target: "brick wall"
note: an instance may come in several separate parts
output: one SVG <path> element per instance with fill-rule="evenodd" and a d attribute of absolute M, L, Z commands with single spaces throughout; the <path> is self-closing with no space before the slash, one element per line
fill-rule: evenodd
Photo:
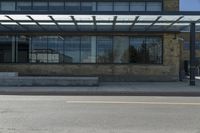
<path fill-rule="evenodd" d="M 164 4 L 164 11 L 179 11 L 179 1 L 181 0 L 163 0 Z"/>
<path fill-rule="evenodd" d="M 164 34 L 163 37 L 164 37 L 163 44 L 163 64 L 159 65 L 135 64 L 107 64 L 103 65 L 95 64 L 1 64 L 0 67 L 0 71 L 19 72 L 19 75 L 28 76 L 32 75 L 37 76 L 93 76 L 99 76 L 101 81 L 171 81 L 178 80 L 179 74 L 180 45 L 178 41 L 178 39 L 174 39 L 174 34 Z"/>

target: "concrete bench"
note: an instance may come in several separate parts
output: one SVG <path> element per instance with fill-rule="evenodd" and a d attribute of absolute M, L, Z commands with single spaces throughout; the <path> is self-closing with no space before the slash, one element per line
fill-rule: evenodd
<path fill-rule="evenodd" d="M 99 84 L 99 78 L 97 77 L 0 77 L 0 86 L 98 86 Z"/>
<path fill-rule="evenodd" d="M 0 72 L 0 78 L 3 77 L 18 77 L 18 73 L 16 72 Z"/>

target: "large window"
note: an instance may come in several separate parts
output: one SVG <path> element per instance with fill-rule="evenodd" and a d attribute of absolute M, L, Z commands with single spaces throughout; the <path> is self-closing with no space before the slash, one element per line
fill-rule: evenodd
<path fill-rule="evenodd" d="M 114 40 L 113 47 L 113 57 L 114 63 L 129 63 L 129 37 L 127 36 L 115 36 L 113 40 Z"/>
<path fill-rule="evenodd" d="M 1 10 L 6 11 L 16 11 L 14 10 L 23 11 L 27 11 L 31 10 L 38 11 L 84 11 L 162 11 L 162 0 L 158 1 L 158 0 L 153 1 L 140 0 L 142 1 L 137 0 L 137 1 L 112 1 L 113 0 L 107 1 L 101 1 L 97 2 L 87 1 L 76 1 L 70 0 L 72 1 L 56 0 L 40 0 L 42 1 L 34 0 L 21 0 L 17 1 L 11 0 L 5 1 L 7 0 L 4 0 L 0 2 Z"/>
<path fill-rule="evenodd" d="M 17 10 L 20 11 L 28 11 L 32 10 L 32 7 L 31 2 L 21 1 L 22 2 L 17 2 Z"/>
<path fill-rule="evenodd" d="M 111 2 L 98 2 L 97 5 L 97 11 L 113 11 L 113 3 Z"/>
<path fill-rule="evenodd" d="M 151 64 L 161 64 L 162 62 L 162 41 L 160 37 L 147 37 L 146 40 L 146 54 L 147 58 L 146 59 L 146 63 Z"/>
<path fill-rule="evenodd" d="M 112 46 L 113 48 L 112 43 L 112 37 L 104 36 L 106 37 L 102 36 L 98 36 L 97 39 L 97 63 L 113 63 L 113 55 Z"/>
<path fill-rule="evenodd" d="M 31 45 L 30 44 L 30 37 L 26 36 L 19 36 L 17 40 L 17 45 L 18 51 L 16 52 L 17 54 L 15 55 L 19 55 L 17 57 L 17 62 L 22 63 L 28 63 L 29 61 L 29 50 Z"/>
<path fill-rule="evenodd" d="M 114 2 L 114 11 L 129 11 L 129 2 Z"/>
<path fill-rule="evenodd" d="M 64 48 L 63 50 L 64 44 L 64 38 L 60 36 L 49 36 L 48 39 L 48 63 L 61 63 L 63 62 L 64 52 Z"/>
<path fill-rule="evenodd" d="M 47 63 L 48 56 L 47 55 L 48 51 L 47 46 L 47 36 L 35 36 L 37 37 L 32 37 L 32 45 L 31 43 L 32 47 L 31 52 L 30 62 L 35 63 Z"/>
<path fill-rule="evenodd" d="M 161 11 L 162 10 L 162 6 L 161 2 L 147 2 L 147 6 L 146 4 L 147 8 L 146 10 L 149 11 Z"/>
<path fill-rule="evenodd" d="M 145 11 L 145 2 L 131 2 L 130 5 L 130 11 Z"/>
<path fill-rule="evenodd" d="M 184 48 L 185 50 L 189 50 L 190 48 L 190 42 L 186 41 L 184 43 Z M 195 49 L 200 50 L 200 41 L 197 41 L 196 39 L 196 44 Z"/>
<path fill-rule="evenodd" d="M 56 10 L 56 11 L 60 10 L 64 10 L 64 2 L 49 2 L 49 10 Z"/>
<path fill-rule="evenodd" d="M 33 2 L 33 10 L 48 10 L 48 3 L 46 2 Z"/>
<path fill-rule="evenodd" d="M 13 41 L 11 36 L 0 36 L 0 63 L 8 63 L 12 62 L 12 60 L 14 55 L 13 48 Z"/>
<path fill-rule="evenodd" d="M 72 36 L 70 37 L 65 37 L 64 52 L 64 62 L 69 63 L 80 63 L 80 42 L 81 44 L 80 39 L 80 37 L 79 36 L 75 37 L 77 36 Z"/>
<path fill-rule="evenodd" d="M 145 38 L 143 37 L 130 37 L 130 63 L 145 63 L 145 55 L 146 47 Z"/>
<path fill-rule="evenodd" d="M 115 63 L 124 64 L 122 63 L 149 64 L 162 64 L 162 58 L 163 53 L 162 44 L 162 38 L 159 36 L 29 36 L 21 35 L 19 36 L 0 36 L 0 63 L 16 62 L 19 63 L 73 63 L 97 63 L 102 64 Z"/>
<path fill-rule="evenodd" d="M 81 38 L 81 63 L 95 63 L 96 61 L 96 37 L 92 36 L 84 36 L 82 37 Z"/>
<path fill-rule="evenodd" d="M 162 46 L 162 41 L 161 37 L 131 37 L 130 40 L 130 62 L 133 63 L 138 63 L 155 64 L 161 64 L 162 62 L 162 53 L 163 55 Z"/>
<path fill-rule="evenodd" d="M 96 11 L 96 3 L 94 2 L 82 2 L 81 5 L 81 10 L 84 11 Z"/>
<path fill-rule="evenodd" d="M 6 2 L 1 2 L 1 10 L 6 11 L 15 11 L 15 2 L 13 1 L 4 1 Z"/>
<path fill-rule="evenodd" d="M 80 7 L 80 2 L 66 2 L 65 5 L 66 10 L 69 11 L 79 11 L 81 6 Z"/>

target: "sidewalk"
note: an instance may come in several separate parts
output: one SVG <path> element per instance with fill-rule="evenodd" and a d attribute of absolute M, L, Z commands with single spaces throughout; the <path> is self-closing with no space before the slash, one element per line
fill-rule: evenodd
<path fill-rule="evenodd" d="M 197 80 L 196 86 L 189 86 L 189 82 L 140 82 L 124 83 L 126 82 L 121 83 L 117 82 L 107 83 L 101 83 L 100 86 L 96 87 L 0 87 L 0 94 L 3 95 L 105 95 L 113 95 L 111 96 L 116 95 L 133 96 L 200 96 L 200 80 Z"/>

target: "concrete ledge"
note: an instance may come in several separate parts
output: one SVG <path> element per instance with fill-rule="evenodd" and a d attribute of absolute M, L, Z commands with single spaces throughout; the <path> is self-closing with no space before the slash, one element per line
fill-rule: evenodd
<path fill-rule="evenodd" d="M 99 85 L 99 81 L 98 77 L 0 77 L 0 86 L 97 86 Z"/>
<path fill-rule="evenodd" d="M 18 75 L 18 73 L 16 72 L 0 72 L 0 78 L 14 77 L 17 77 Z"/>

